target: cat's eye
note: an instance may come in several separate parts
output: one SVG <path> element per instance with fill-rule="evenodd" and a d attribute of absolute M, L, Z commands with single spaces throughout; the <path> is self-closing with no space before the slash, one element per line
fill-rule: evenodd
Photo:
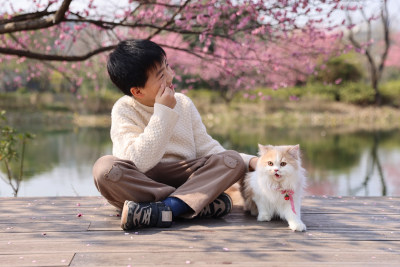
<path fill-rule="evenodd" d="M 271 166 L 273 166 L 273 162 L 272 161 L 268 161 L 268 165 Z"/>
<path fill-rule="evenodd" d="M 285 162 L 281 162 L 280 165 L 281 166 L 283 167 L 286 166 L 287 163 Z"/>

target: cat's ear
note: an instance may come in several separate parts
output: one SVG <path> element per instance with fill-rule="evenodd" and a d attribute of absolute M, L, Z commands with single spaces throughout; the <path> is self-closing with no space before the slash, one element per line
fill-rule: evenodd
<path fill-rule="evenodd" d="M 268 150 L 272 148 L 272 146 L 270 145 L 266 145 L 266 146 L 259 144 L 258 143 L 259 152 L 259 156 L 261 156 L 267 152 Z"/>
<path fill-rule="evenodd" d="M 291 146 L 289 147 L 288 152 L 290 155 L 296 159 L 300 159 L 300 147 L 298 143 L 297 145 Z"/>

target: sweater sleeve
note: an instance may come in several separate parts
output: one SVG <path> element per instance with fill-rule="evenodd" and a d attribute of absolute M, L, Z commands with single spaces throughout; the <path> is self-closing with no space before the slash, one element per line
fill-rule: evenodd
<path fill-rule="evenodd" d="M 172 135 L 175 126 L 180 115 L 175 111 L 163 105 L 155 103 L 154 108 L 154 113 L 151 117 L 147 126 L 143 129 L 135 123 L 134 116 L 131 111 L 125 108 L 120 108 L 112 111 L 112 115 L 111 138 L 113 142 L 113 154 L 117 157 L 132 160 L 140 172 L 146 172 L 157 164 L 162 158 L 165 152 L 168 143 Z"/>

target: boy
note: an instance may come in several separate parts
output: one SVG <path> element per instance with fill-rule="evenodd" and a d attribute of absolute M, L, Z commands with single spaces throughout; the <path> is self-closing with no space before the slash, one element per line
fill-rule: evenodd
<path fill-rule="evenodd" d="M 216 141 L 208 135 L 197 110 L 191 100 L 183 94 L 175 93 L 172 82 L 173 72 L 168 64 L 165 51 L 159 45 L 147 40 L 130 40 L 120 42 L 117 47 L 109 56 L 107 68 L 111 80 L 125 95 L 115 103 L 112 110 L 111 137 L 113 144 L 113 156 L 104 156 L 97 160 L 93 168 L 93 173 L 95 184 L 100 193 L 113 205 L 121 210 L 121 226 L 125 231 L 141 227 L 170 227 L 174 217 L 192 218 L 197 216 L 218 218 L 230 213 L 232 206 L 232 201 L 224 191 L 244 176 L 247 169 L 254 169 L 257 161 L 256 157 L 231 151 L 227 151 Z"/>

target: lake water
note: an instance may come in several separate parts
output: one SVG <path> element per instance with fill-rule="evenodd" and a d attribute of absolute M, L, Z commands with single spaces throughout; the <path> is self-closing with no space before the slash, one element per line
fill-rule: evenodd
<path fill-rule="evenodd" d="M 253 154 L 257 154 L 257 143 L 266 144 L 300 144 L 303 156 L 303 164 L 308 173 L 308 182 L 307 195 L 360 196 L 400 196 L 400 139 L 397 131 L 377 132 L 332 133 L 323 129 L 274 129 L 268 128 L 255 130 L 248 126 L 228 130 L 224 132 L 211 129 L 210 134 L 228 149 L 234 149 L 238 151 Z M 30 141 L 26 148 L 25 177 L 18 187 L 18 196 L 98 196 L 99 194 L 94 185 L 91 170 L 93 164 L 100 155 L 110 154 L 112 148 L 108 128 L 77 128 L 69 130 L 57 131 L 43 130 L 34 132 L 37 137 Z M 14 190 L 4 179 L 0 179 L 0 197 L 13 196 Z M 5 178 L 4 170 L 1 164 L 0 175 Z"/>

